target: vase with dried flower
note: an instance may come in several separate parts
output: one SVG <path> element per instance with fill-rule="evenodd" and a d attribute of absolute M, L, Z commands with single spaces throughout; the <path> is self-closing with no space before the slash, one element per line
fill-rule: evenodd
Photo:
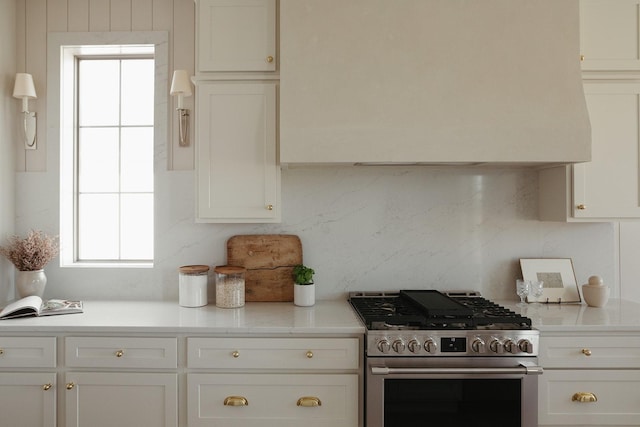
<path fill-rule="evenodd" d="M 15 283 L 17 293 L 20 298 L 32 295 L 37 295 L 42 297 L 46 285 L 47 279 L 43 269 L 51 260 L 57 256 L 59 249 L 57 238 L 48 235 L 41 231 L 35 231 L 31 230 L 26 237 L 12 236 L 6 246 L 0 246 L 0 253 L 12 262 L 17 269 Z"/>

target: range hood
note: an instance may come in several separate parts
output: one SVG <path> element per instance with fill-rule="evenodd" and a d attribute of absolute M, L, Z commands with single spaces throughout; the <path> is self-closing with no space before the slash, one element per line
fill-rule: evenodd
<path fill-rule="evenodd" d="M 581 77 L 579 42 L 579 3 L 575 0 L 280 0 L 280 160 L 282 164 L 498 164 L 521 165 L 564 164 L 589 161 L 591 154 L 591 133 Z"/>

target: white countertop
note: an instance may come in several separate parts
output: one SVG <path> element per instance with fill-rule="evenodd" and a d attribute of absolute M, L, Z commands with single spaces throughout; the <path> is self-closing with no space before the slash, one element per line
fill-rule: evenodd
<path fill-rule="evenodd" d="M 518 307 L 515 302 L 508 302 L 500 301 L 499 303 L 519 313 L 532 319 L 533 326 L 543 332 L 627 332 L 640 331 L 640 304 L 629 301 L 617 299 L 610 299 L 607 305 L 601 308 L 590 307 L 585 304 L 528 304 L 523 307 Z"/>
<path fill-rule="evenodd" d="M 366 330 L 347 301 L 318 301 L 313 307 L 298 307 L 292 303 L 256 302 L 246 303 L 245 307 L 234 309 L 217 308 L 213 303 L 203 307 L 193 308 L 182 307 L 176 302 L 113 301 L 84 301 L 84 313 L 41 317 L 34 317 L 0 320 L 0 332 L 80 332 L 87 333 L 122 332 L 216 334 L 363 334 Z"/>

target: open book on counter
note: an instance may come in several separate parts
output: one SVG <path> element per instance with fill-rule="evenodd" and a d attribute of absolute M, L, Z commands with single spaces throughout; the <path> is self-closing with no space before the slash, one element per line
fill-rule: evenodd
<path fill-rule="evenodd" d="M 73 301 L 58 299 L 54 299 L 43 301 L 41 297 L 35 296 L 28 296 L 10 303 L 0 311 L 0 320 L 20 317 L 35 316 L 43 316 L 79 313 L 83 313 L 83 305 L 82 301 Z"/>

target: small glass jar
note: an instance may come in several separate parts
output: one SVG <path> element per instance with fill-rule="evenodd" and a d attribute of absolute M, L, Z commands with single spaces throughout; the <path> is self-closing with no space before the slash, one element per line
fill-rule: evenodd
<path fill-rule="evenodd" d="M 191 265 L 179 267 L 179 305 L 186 307 L 198 307 L 207 305 L 208 301 L 207 289 L 208 281 L 208 275 L 209 267 L 205 265 Z"/>
<path fill-rule="evenodd" d="M 237 266 L 218 266 L 214 269 L 216 281 L 216 306 L 223 308 L 236 308 L 244 306 L 245 302 L 245 276 L 246 268 Z"/>

